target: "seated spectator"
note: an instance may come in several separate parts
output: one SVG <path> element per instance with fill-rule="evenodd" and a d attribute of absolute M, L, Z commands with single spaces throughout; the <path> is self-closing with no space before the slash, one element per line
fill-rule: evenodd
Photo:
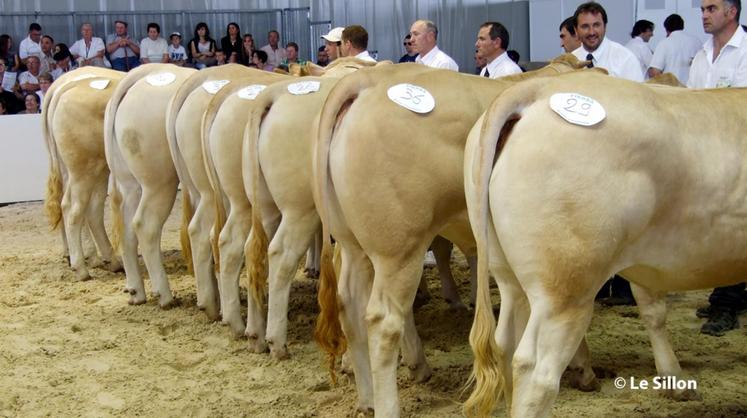
<path fill-rule="evenodd" d="M 216 65 L 223 65 L 227 63 L 226 60 L 226 56 L 223 50 L 221 49 L 216 49 L 215 51 Z"/>
<path fill-rule="evenodd" d="M 65 73 L 74 69 L 73 61 L 72 60 L 72 56 L 68 48 L 64 43 L 60 43 L 55 46 L 55 52 L 53 57 L 56 63 L 56 68 L 52 71 L 52 75 L 55 80 Z"/>
<path fill-rule="evenodd" d="M 23 64 L 27 65 L 26 60 L 27 62 L 28 57 L 33 55 L 41 58 L 41 48 L 40 44 L 42 27 L 38 23 L 34 22 L 29 25 L 28 36 L 22 40 L 19 46 L 19 56 Z"/>
<path fill-rule="evenodd" d="M 32 55 L 27 58 L 27 64 L 28 70 L 21 73 L 18 77 L 18 82 L 21 88 L 24 93 L 33 93 L 40 89 L 38 78 L 40 74 L 40 60 L 38 56 Z"/>
<path fill-rule="evenodd" d="M 323 45 L 318 48 L 317 55 L 317 65 L 324 67 L 328 65 L 329 63 L 329 55 L 327 54 L 326 47 Z"/>
<path fill-rule="evenodd" d="M 215 55 L 216 45 L 215 41 L 210 36 L 209 28 L 205 22 L 200 22 L 195 27 L 193 39 L 189 41 L 188 49 L 195 68 L 200 69 L 210 66 L 216 65 L 216 60 Z"/>
<path fill-rule="evenodd" d="M 22 96 L 20 92 L 20 88 L 17 81 L 16 81 L 11 92 L 3 89 L 2 84 L 6 70 L 6 61 L 2 58 L 0 58 L 0 98 L 5 104 L 7 114 L 14 114 L 23 109 Z"/>
<path fill-rule="evenodd" d="M 515 50 L 510 50 L 506 51 L 507 55 L 515 64 L 519 65 L 520 58 L 520 54 Z M 521 66 L 518 66 L 521 68 L 522 72 L 526 72 L 525 68 Z"/>
<path fill-rule="evenodd" d="M 246 34 L 243 36 L 242 51 L 242 59 L 243 59 L 242 63 L 245 65 L 253 64 L 252 63 L 253 52 L 255 51 L 255 46 L 252 34 Z"/>
<path fill-rule="evenodd" d="M 411 34 L 409 32 L 405 37 L 403 43 L 406 53 L 400 58 L 398 62 L 401 63 L 411 62 L 415 62 L 418 54 L 412 50 Z"/>
<path fill-rule="evenodd" d="M 240 37 L 240 28 L 238 24 L 234 22 L 232 22 L 227 25 L 226 36 L 221 39 L 221 47 L 226 57 L 226 62 L 235 63 L 240 63 L 242 60 L 242 41 Z"/>
<path fill-rule="evenodd" d="M 53 81 L 53 76 L 49 73 L 43 73 L 38 77 L 40 89 L 36 93 L 39 97 L 39 103 L 43 103 L 44 97 L 47 91 L 51 85 Z"/>
<path fill-rule="evenodd" d="M 7 67 L 7 71 L 16 72 L 18 69 L 17 63 L 20 61 L 16 59 L 16 55 L 13 51 L 13 45 L 12 38 L 7 34 L 2 34 L 0 37 L 0 59 L 3 59 Z"/>
<path fill-rule="evenodd" d="M 40 106 L 39 97 L 33 93 L 29 93 L 24 96 L 25 109 L 19 112 L 18 114 L 36 114 L 40 113 Z"/>
<path fill-rule="evenodd" d="M 160 36 L 160 26 L 156 23 L 152 22 L 147 25 L 147 30 L 148 36 L 140 42 L 140 56 L 141 62 L 145 64 L 150 63 L 167 63 L 169 59 L 168 52 L 168 43 Z"/>
<path fill-rule="evenodd" d="M 103 39 L 93 36 L 93 26 L 89 23 L 83 23 L 80 29 L 82 38 L 75 42 L 69 49 L 70 52 L 79 67 L 87 66 L 110 67 L 110 65 L 104 56 L 105 50 Z"/>
<path fill-rule="evenodd" d="M 262 50 L 255 50 L 253 57 L 253 64 L 259 69 L 267 71 L 273 71 L 273 66 L 267 64 L 267 53 Z"/>
<path fill-rule="evenodd" d="M 54 70 L 56 66 L 56 63 L 53 57 L 54 39 L 48 35 L 44 35 L 41 39 L 41 53 L 40 60 L 41 64 L 40 69 L 40 74 L 48 73 Z"/>
<path fill-rule="evenodd" d="M 284 66 L 285 68 L 289 68 L 289 65 L 294 63 L 302 65 L 307 62 L 298 58 L 299 52 L 299 47 L 297 43 L 293 42 L 289 42 L 286 46 L 286 59 L 282 61 L 281 66 Z"/>
<path fill-rule="evenodd" d="M 114 21 L 115 33 L 106 36 L 106 48 L 111 60 L 112 68 L 119 71 L 128 71 L 136 67 L 140 64 L 139 58 L 140 52 L 140 48 L 138 42 L 130 37 L 128 33 L 128 23 L 121 20 Z"/>
<path fill-rule="evenodd" d="M 172 32 L 170 36 L 170 45 L 168 46 L 169 60 L 172 63 L 178 66 L 184 66 L 186 63 L 186 59 L 187 57 L 185 48 L 181 44 L 182 35 L 178 32 Z"/>

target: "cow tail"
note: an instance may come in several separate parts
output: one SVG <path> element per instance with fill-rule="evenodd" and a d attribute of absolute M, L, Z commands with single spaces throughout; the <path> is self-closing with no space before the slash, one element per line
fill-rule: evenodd
<path fill-rule="evenodd" d="M 476 219 L 470 219 L 477 244 L 477 291 L 475 315 L 469 339 L 475 357 L 471 376 L 468 384 L 474 383 L 473 391 L 464 405 L 464 413 L 468 416 L 488 417 L 503 394 L 505 386 L 505 376 L 503 355 L 495 340 L 496 321 L 493 312 L 489 286 L 489 265 L 488 230 L 491 226 L 489 211 L 489 182 L 494 164 L 507 140 L 515 123 L 520 119 L 523 109 L 534 100 L 541 85 L 542 80 L 529 80 L 507 90 L 495 100 L 485 113 L 478 146 L 474 156 L 466 155 L 465 162 L 465 170 L 472 170 L 476 200 Z"/>
<path fill-rule="evenodd" d="M 226 96 L 223 89 L 214 98 L 208 106 L 203 116 L 201 127 L 202 132 L 201 139 L 202 151 L 206 173 L 214 195 L 215 221 L 210 236 L 215 268 L 216 272 L 220 272 L 220 256 L 219 241 L 220 233 L 226 221 L 226 210 L 223 204 L 223 193 L 217 176 L 210 149 L 210 133 L 217 113 L 223 100 L 218 101 L 218 99 L 225 99 Z"/>
<path fill-rule="evenodd" d="M 42 108 L 42 131 L 48 151 L 49 161 L 49 171 L 45 196 L 45 210 L 51 230 L 55 230 L 59 225 L 62 219 L 62 214 L 61 203 L 63 195 L 63 178 L 61 170 L 58 151 L 51 127 L 56 106 L 57 100 L 52 102 L 53 97 L 58 97 L 60 94 L 57 90 L 50 87 L 49 93 L 45 95 Z"/>

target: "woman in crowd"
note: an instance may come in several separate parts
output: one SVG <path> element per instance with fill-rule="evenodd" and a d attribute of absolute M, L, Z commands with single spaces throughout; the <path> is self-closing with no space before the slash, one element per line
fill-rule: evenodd
<path fill-rule="evenodd" d="M 20 61 L 12 50 L 13 46 L 12 38 L 7 34 L 2 34 L 0 37 L 0 59 L 2 59 L 6 62 L 7 71 L 15 72 L 18 71 L 18 65 L 17 65 Z"/>
<path fill-rule="evenodd" d="M 252 64 L 253 54 L 255 50 L 255 46 L 252 34 L 246 34 L 243 36 L 242 49 L 242 57 L 243 59 L 242 64 L 247 65 Z"/>
<path fill-rule="evenodd" d="M 195 27 L 193 39 L 189 42 L 188 49 L 196 69 L 201 69 L 210 66 L 214 66 L 216 63 L 215 53 L 216 47 L 216 43 L 210 36 L 209 28 L 205 22 L 200 22 Z"/>
<path fill-rule="evenodd" d="M 240 29 L 237 23 L 232 22 L 227 25 L 226 36 L 221 39 L 221 48 L 224 52 L 227 58 L 226 62 L 235 63 L 240 63 L 243 61 L 242 54 L 243 49 L 242 42 L 240 35 Z"/>
<path fill-rule="evenodd" d="M 141 62 L 145 64 L 150 63 L 165 63 L 169 62 L 168 53 L 168 45 L 165 39 L 160 36 L 160 26 L 156 23 L 152 22 L 147 25 L 147 30 L 148 36 L 141 41 L 140 46 L 140 56 Z"/>
<path fill-rule="evenodd" d="M 39 97 L 34 93 L 30 93 L 25 95 L 24 100 L 25 105 L 25 109 L 18 114 L 35 114 L 40 113 L 40 104 Z"/>

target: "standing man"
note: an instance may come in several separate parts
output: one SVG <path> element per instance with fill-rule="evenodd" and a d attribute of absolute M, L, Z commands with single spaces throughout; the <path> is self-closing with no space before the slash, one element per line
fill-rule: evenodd
<path fill-rule="evenodd" d="M 572 53 L 582 45 L 578 38 L 575 30 L 576 24 L 575 20 L 573 16 L 567 18 L 561 23 L 559 27 L 559 31 L 560 45 L 563 49 L 565 53 Z"/>
<path fill-rule="evenodd" d="M 38 23 L 34 22 L 29 25 L 28 36 L 22 40 L 19 46 L 19 56 L 23 64 L 26 65 L 28 56 L 34 56 L 41 57 L 41 48 L 40 44 L 42 27 Z"/>
<path fill-rule="evenodd" d="M 325 50 L 328 56 L 328 63 L 335 61 L 340 55 L 340 49 L 342 37 L 342 33 L 345 28 L 341 27 L 335 27 L 329 31 L 326 35 L 322 35 L 321 37 L 325 42 Z"/>
<path fill-rule="evenodd" d="M 415 62 L 417 55 L 412 48 L 411 35 L 409 32 L 405 37 L 403 43 L 406 53 L 399 59 L 398 63 Z"/>
<path fill-rule="evenodd" d="M 116 33 L 107 35 L 106 42 L 106 48 L 110 58 L 113 70 L 128 71 L 136 67 L 140 64 L 139 58 L 140 50 L 138 42 L 130 38 L 128 34 L 128 23 L 117 19 L 114 23 Z"/>
<path fill-rule="evenodd" d="M 417 53 L 416 62 L 430 67 L 437 68 L 447 69 L 459 72 L 458 66 L 454 60 L 438 48 L 437 43 L 438 29 L 434 22 L 427 20 L 418 20 L 412 24 L 410 31 L 412 46 L 413 51 Z"/>
<path fill-rule="evenodd" d="M 279 32 L 276 30 L 272 30 L 268 32 L 268 44 L 262 47 L 261 50 L 265 52 L 268 56 L 267 65 L 271 65 L 274 69 L 276 67 L 287 58 L 285 49 L 278 46 L 279 40 Z"/>
<path fill-rule="evenodd" d="M 578 6 L 574 15 L 576 23 L 576 33 L 582 45 L 572 53 L 580 60 L 589 61 L 589 66 L 596 66 L 606 69 L 611 76 L 641 82 L 643 78 L 638 59 L 624 46 L 605 37 L 606 32 L 607 16 L 605 9 L 597 2 L 587 2 Z"/>
<path fill-rule="evenodd" d="M 701 5 L 703 27 L 706 33 L 713 35 L 694 56 L 687 84 L 688 88 L 708 88 L 741 87 L 747 86 L 747 35 L 739 24 L 741 9 L 741 0 L 702 0 Z M 700 317 L 708 317 L 707 322 L 701 327 L 701 333 L 720 337 L 727 331 L 739 328 L 737 315 L 747 309 L 747 297 L 744 283 L 736 285 L 716 288 L 709 297 L 710 306 L 699 309 L 695 313 Z"/>
<path fill-rule="evenodd" d="M 631 32 L 631 40 L 625 45 L 636 57 L 639 61 L 641 66 L 641 70 L 645 78 L 647 75 L 647 70 L 650 64 L 654 52 L 650 49 L 649 42 L 654 33 L 654 24 L 647 20 L 638 20 L 634 25 Z"/>
<path fill-rule="evenodd" d="M 477 54 L 486 60 L 487 64 L 481 69 L 480 76 L 487 77 L 492 79 L 522 72 L 521 68 L 510 58 L 506 52 L 509 44 L 509 34 L 506 28 L 500 22 L 486 22 L 480 27 L 475 45 L 477 50 Z"/>
<path fill-rule="evenodd" d="M 652 78 L 664 72 L 669 72 L 674 74 L 682 84 L 687 85 L 691 63 L 696 54 L 702 47 L 701 41 L 693 35 L 684 32 L 684 23 L 683 18 L 676 14 L 672 14 L 664 20 L 664 28 L 668 36 L 658 44 L 651 61 L 648 71 L 648 76 Z"/>
<path fill-rule="evenodd" d="M 370 62 L 377 62 L 374 58 L 370 56 L 367 50 L 368 38 L 368 33 L 361 25 L 352 25 L 346 27 L 343 31 L 341 37 L 341 48 L 342 56 L 349 57 L 353 57 Z"/>

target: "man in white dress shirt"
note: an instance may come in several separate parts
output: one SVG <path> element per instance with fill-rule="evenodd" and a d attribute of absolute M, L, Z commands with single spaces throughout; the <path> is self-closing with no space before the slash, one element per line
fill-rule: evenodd
<path fill-rule="evenodd" d="M 653 55 L 653 52 L 649 45 L 649 41 L 654 33 L 654 23 L 647 20 L 638 20 L 634 25 L 631 32 L 631 40 L 625 45 L 638 59 L 641 66 L 641 70 L 645 77 Z"/>
<path fill-rule="evenodd" d="M 664 19 L 664 26 L 667 36 L 664 40 L 660 41 L 656 48 L 652 60 L 648 69 L 648 77 L 654 77 L 664 72 L 669 72 L 675 75 L 682 84 L 687 85 L 691 63 L 694 57 L 702 47 L 702 42 L 696 37 L 688 33 L 684 32 L 684 21 L 680 15 L 673 14 Z"/>
<path fill-rule="evenodd" d="M 423 64 L 429 67 L 447 69 L 455 71 L 459 71 L 458 66 L 454 60 L 438 48 L 437 43 L 438 30 L 436 26 L 432 21 L 426 20 L 418 20 L 412 24 L 410 31 L 412 48 L 418 55 L 415 62 Z"/>
<path fill-rule="evenodd" d="M 486 60 L 487 64 L 480 72 L 480 76 L 487 77 L 492 79 L 522 72 L 521 68 L 513 61 L 509 57 L 506 52 L 509 44 L 509 34 L 506 28 L 500 22 L 486 22 L 480 27 L 475 45 L 478 54 Z"/>
<path fill-rule="evenodd" d="M 589 66 L 594 66 L 606 69 L 611 76 L 639 82 L 643 81 L 643 74 L 638 60 L 633 53 L 622 45 L 605 37 L 606 32 L 607 16 L 605 9 L 597 2 L 587 2 L 578 6 L 574 15 L 576 22 L 576 33 L 582 45 L 572 53 L 580 60 L 589 61 Z"/>
<path fill-rule="evenodd" d="M 706 33 L 713 35 L 695 56 L 691 65 L 687 85 L 691 88 L 708 88 L 741 87 L 747 86 L 747 35 L 739 24 L 741 9 L 741 0 L 702 0 L 701 6 L 703 27 Z M 701 327 L 701 333 L 719 336 L 732 329 L 739 329 L 738 314 L 747 310 L 747 296 L 744 283 L 736 285 L 716 288 L 709 297 L 709 306 L 697 310 L 696 315 L 700 317 L 708 317 L 708 321 Z"/>
<path fill-rule="evenodd" d="M 266 64 L 270 65 L 274 68 L 287 59 L 286 51 L 285 48 L 279 47 L 279 32 L 276 30 L 272 30 L 268 32 L 268 44 L 260 48 L 263 51 L 267 53 L 268 59 Z"/>
<path fill-rule="evenodd" d="M 370 56 L 367 50 L 368 38 L 368 33 L 361 25 L 350 25 L 344 29 L 341 35 L 341 44 L 340 49 L 343 57 L 354 57 L 365 61 L 376 62 L 374 58 Z"/>
<path fill-rule="evenodd" d="M 29 25 L 28 36 L 22 40 L 19 46 L 19 56 L 22 62 L 25 64 L 29 55 L 37 56 L 41 58 L 42 52 L 40 44 L 42 27 L 37 23 L 34 22 Z"/>

